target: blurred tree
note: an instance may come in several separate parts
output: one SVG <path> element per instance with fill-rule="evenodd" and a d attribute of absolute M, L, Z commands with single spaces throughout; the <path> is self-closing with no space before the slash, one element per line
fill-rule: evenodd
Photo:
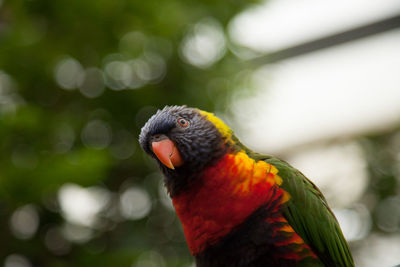
<path fill-rule="evenodd" d="M 4 259 L 7 267 L 17 262 L 25 266 L 158 266 L 186 266 L 192 262 L 187 250 L 181 231 L 152 163 L 143 157 L 137 143 L 137 136 L 142 125 L 155 110 L 167 104 L 186 104 L 213 110 L 216 104 L 221 111 L 227 97 L 226 75 L 234 73 L 235 67 L 228 64 L 232 54 L 228 52 L 224 28 L 231 18 L 252 1 L 144 1 L 122 0 L 50 1 L 6 0 L 0 3 L 0 123 L 0 213 L 3 219 L 0 223 L 0 259 Z"/>

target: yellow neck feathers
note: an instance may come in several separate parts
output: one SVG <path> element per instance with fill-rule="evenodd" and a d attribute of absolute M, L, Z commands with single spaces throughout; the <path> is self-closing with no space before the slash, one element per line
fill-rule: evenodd
<path fill-rule="evenodd" d="M 228 142 L 232 142 L 233 144 L 232 135 L 232 131 L 222 120 L 217 117 L 212 113 L 200 110 L 199 109 L 199 113 L 204 116 L 215 125 L 215 126 L 221 134 Z"/>

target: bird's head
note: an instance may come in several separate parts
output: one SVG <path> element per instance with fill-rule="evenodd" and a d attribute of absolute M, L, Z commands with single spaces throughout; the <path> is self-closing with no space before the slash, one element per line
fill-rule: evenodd
<path fill-rule="evenodd" d="M 139 138 L 140 145 L 146 153 L 156 159 L 166 179 L 166 185 L 172 195 L 177 189 L 185 184 L 206 166 L 214 162 L 227 152 L 233 142 L 232 137 L 233 133 L 227 125 L 211 113 L 184 106 L 168 106 L 154 114 L 142 128 Z"/>

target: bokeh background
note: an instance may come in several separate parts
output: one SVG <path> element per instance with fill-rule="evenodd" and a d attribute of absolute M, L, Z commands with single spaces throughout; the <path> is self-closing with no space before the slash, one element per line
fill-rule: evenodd
<path fill-rule="evenodd" d="M 357 266 L 392 266 L 400 262 L 400 2 L 396 0 L 328 0 L 280 0 L 260 1 L 222 0 L 205 1 L 67 0 L 0 0 L 0 264 L 6 267 L 62 266 L 193 266 L 181 229 L 154 163 L 140 150 L 137 139 L 141 128 L 151 114 L 165 105 L 184 104 L 215 112 L 232 127 L 243 142 L 255 150 L 279 156 L 300 169 L 321 188 L 338 218 L 352 249 Z"/>

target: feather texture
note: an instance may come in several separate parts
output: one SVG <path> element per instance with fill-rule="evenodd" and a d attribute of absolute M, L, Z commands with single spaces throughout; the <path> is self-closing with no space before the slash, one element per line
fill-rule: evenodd
<path fill-rule="evenodd" d="M 286 202 L 283 211 L 284 216 L 293 228 L 310 246 L 317 255 L 326 266 L 354 266 L 353 258 L 337 221 L 334 215 L 328 206 L 326 200 L 317 187 L 300 172 L 284 161 L 274 158 L 264 160 L 267 162 L 274 165 L 279 171 L 280 176 L 283 180 L 281 187 L 289 193 L 291 197 L 290 201 Z"/>
<path fill-rule="evenodd" d="M 335 217 L 319 189 L 299 171 L 280 159 L 254 152 L 242 144 L 226 124 L 211 113 L 187 107 L 171 106 L 157 112 L 143 127 L 139 140 L 144 151 L 157 160 L 162 171 L 177 214 L 181 221 L 190 251 L 195 257 L 198 266 L 330 266 L 350 267 L 354 265 L 351 253 Z M 173 170 L 163 165 L 151 149 L 152 143 L 160 134 L 169 139 L 179 151 L 184 163 Z M 179 127 L 180 117 L 190 122 L 190 127 Z"/>

